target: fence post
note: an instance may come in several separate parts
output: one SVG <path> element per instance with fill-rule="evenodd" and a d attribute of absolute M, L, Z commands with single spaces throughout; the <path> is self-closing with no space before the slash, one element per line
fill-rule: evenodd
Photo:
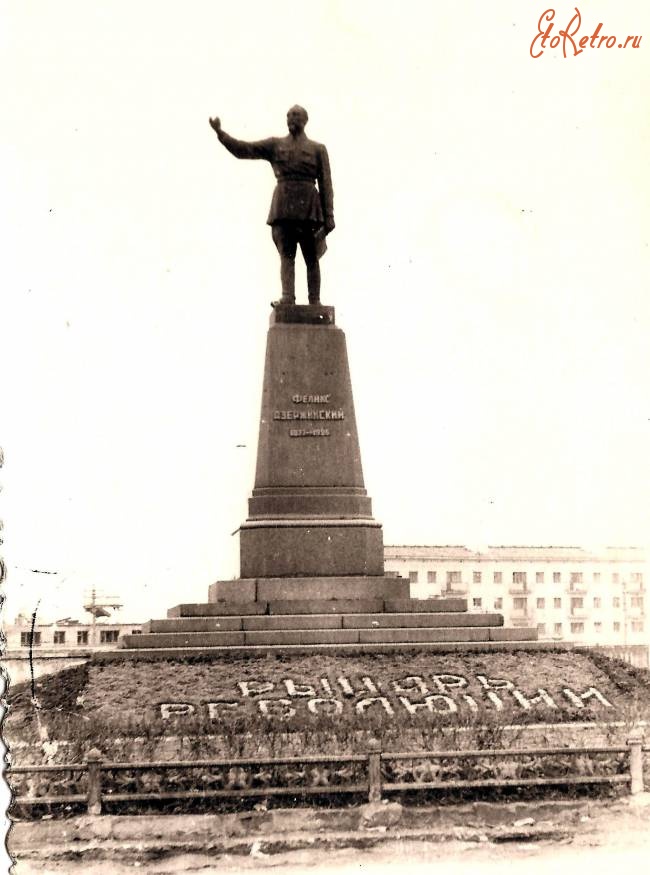
<path fill-rule="evenodd" d="M 643 792 L 644 790 L 643 765 L 643 749 L 642 751 L 644 736 L 643 729 L 639 727 L 631 731 L 627 741 L 630 751 L 629 762 L 630 766 L 631 786 L 630 791 L 632 795 Z"/>
<path fill-rule="evenodd" d="M 87 810 L 89 815 L 97 816 L 101 814 L 102 808 L 101 777 L 101 764 L 103 760 L 103 754 L 97 748 L 93 748 L 88 753 L 86 757 L 87 773 Z"/>
<path fill-rule="evenodd" d="M 381 742 L 377 739 L 369 739 L 367 748 L 368 756 L 369 802 L 381 802 Z"/>

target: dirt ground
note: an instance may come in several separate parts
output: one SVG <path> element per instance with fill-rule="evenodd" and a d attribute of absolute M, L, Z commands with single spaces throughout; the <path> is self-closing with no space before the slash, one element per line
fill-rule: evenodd
<path fill-rule="evenodd" d="M 611 871 L 613 866 L 630 865 L 646 872 L 650 855 L 650 793 L 634 799 L 622 799 L 581 816 L 571 825 L 541 823 L 466 831 L 463 839 L 456 838 L 458 831 L 451 830 L 447 837 L 406 834 L 399 836 L 399 828 L 369 829 L 362 833 L 349 834 L 265 836 L 257 840 L 252 835 L 248 842 L 228 850 L 184 851 L 124 843 L 111 849 L 105 845 L 81 849 L 74 855 L 60 854 L 61 850 L 43 848 L 20 859 L 12 871 L 17 875 L 63 875 L 123 875 L 134 870 L 152 875 L 198 872 L 202 875 L 270 872 L 294 875 L 305 873 L 347 875 L 373 873 L 425 873 L 435 867 L 436 875 L 463 875 L 478 869 L 482 875 L 502 874 L 504 865 L 511 867 L 509 875 L 543 875 L 590 869 L 590 875 Z"/>

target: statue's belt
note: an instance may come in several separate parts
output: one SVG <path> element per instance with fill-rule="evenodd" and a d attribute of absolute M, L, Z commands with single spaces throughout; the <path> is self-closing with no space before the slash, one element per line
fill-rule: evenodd
<path fill-rule="evenodd" d="M 284 176 L 276 178 L 278 184 L 285 182 L 301 182 L 306 183 L 315 184 L 316 180 L 312 177 L 292 176 Z"/>

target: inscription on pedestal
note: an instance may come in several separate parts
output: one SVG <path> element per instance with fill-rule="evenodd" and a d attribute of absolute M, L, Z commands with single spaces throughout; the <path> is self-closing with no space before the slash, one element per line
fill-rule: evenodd
<path fill-rule="evenodd" d="M 277 410 L 273 412 L 273 421 L 340 421 L 345 419 L 345 410 L 330 407 L 326 409 L 313 407 L 308 408 Z M 290 395 L 290 401 L 297 405 L 331 405 L 331 393 L 319 394 L 297 394 Z M 329 428 L 293 428 L 288 431 L 289 437 L 293 438 L 300 437 L 331 437 L 331 432 Z"/>

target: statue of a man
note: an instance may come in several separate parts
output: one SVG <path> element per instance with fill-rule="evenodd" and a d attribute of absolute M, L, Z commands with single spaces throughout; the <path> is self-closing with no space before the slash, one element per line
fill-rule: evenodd
<path fill-rule="evenodd" d="M 299 244 L 306 264 L 309 304 L 320 304 L 320 274 L 319 259 L 327 249 L 325 238 L 335 227 L 333 212 L 333 194 L 328 155 L 325 146 L 307 138 L 304 129 L 308 119 L 306 109 L 294 105 L 287 113 L 288 136 L 280 138 L 274 137 L 254 142 L 241 141 L 230 136 L 222 129 L 219 117 L 209 120 L 221 143 L 237 158 L 262 159 L 270 162 L 277 180 L 267 221 L 272 228 L 272 237 L 280 255 L 281 269 L 282 298 L 273 305 L 295 305 L 295 256 Z"/>

